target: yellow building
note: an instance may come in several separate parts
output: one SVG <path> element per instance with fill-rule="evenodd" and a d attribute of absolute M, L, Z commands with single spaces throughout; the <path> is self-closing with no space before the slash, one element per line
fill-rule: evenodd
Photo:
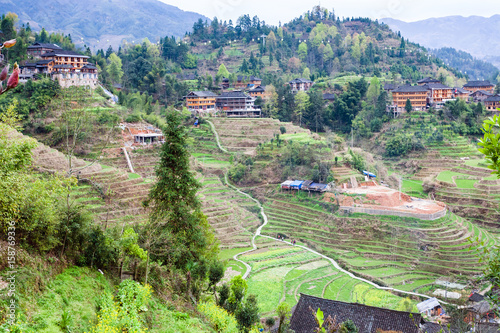
<path fill-rule="evenodd" d="M 470 81 L 462 87 L 464 88 L 464 89 L 469 91 L 472 93 L 481 90 L 485 91 L 489 93 L 493 93 L 494 92 L 494 88 L 495 86 L 488 81 L 484 80 L 486 81 Z"/>
<path fill-rule="evenodd" d="M 393 104 L 398 112 L 404 111 L 406 104 L 407 100 L 409 99 L 414 110 L 423 110 L 427 107 L 429 91 L 427 87 L 421 86 L 402 86 L 392 91 Z"/>

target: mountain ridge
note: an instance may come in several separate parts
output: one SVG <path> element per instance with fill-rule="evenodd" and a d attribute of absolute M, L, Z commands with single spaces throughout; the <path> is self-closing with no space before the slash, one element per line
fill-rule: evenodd
<path fill-rule="evenodd" d="M 380 21 L 386 24 L 393 30 L 400 31 L 403 36 L 426 47 L 436 49 L 444 47 L 452 47 L 458 50 L 465 51 L 480 59 L 492 62 L 495 66 L 500 67 L 500 39 L 496 33 L 500 28 L 500 14 L 496 14 L 489 17 L 484 17 L 475 15 L 466 17 L 458 15 L 433 18 L 411 22 L 407 22 L 391 18 L 383 18 Z"/>
<path fill-rule="evenodd" d="M 128 42 L 141 40 L 146 37 L 154 42 L 165 36 L 183 37 L 186 32 L 191 30 L 194 23 L 200 19 L 210 21 L 207 17 L 197 13 L 184 11 L 176 7 L 157 0 L 109 0 L 105 1 L 89 0 L 84 3 L 73 0 L 49 0 L 42 2 L 35 0 L 24 0 L 22 6 L 14 0 L 0 0 L 0 11 L 6 13 L 10 11 L 17 14 L 21 23 L 30 23 L 31 29 L 40 30 L 42 27 L 51 32 L 63 32 L 71 35 L 75 43 L 98 48 L 107 48 L 109 44 L 117 48 L 125 38 Z"/>

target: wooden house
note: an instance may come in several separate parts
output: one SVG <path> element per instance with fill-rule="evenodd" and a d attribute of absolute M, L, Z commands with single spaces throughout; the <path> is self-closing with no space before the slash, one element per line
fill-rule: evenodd
<path fill-rule="evenodd" d="M 239 76 L 238 75 L 237 80 L 234 84 L 235 89 L 243 89 L 250 88 L 258 86 L 260 86 L 262 82 L 262 79 L 255 76 Z"/>
<path fill-rule="evenodd" d="M 429 91 L 427 87 L 421 86 L 402 86 L 392 91 L 393 104 L 397 112 L 404 112 L 407 100 L 409 99 L 414 110 L 423 110 L 427 107 Z"/>
<path fill-rule="evenodd" d="M 333 103 L 335 100 L 335 94 L 331 93 L 327 93 L 323 94 L 323 100 L 328 103 Z"/>
<path fill-rule="evenodd" d="M 389 83 L 385 83 L 384 85 L 384 89 L 387 93 L 391 92 L 397 88 L 398 87 L 394 84 Z"/>
<path fill-rule="evenodd" d="M 486 110 L 491 111 L 498 111 L 498 108 L 500 108 L 500 95 L 494 95 L 490 96 L 484 100 L 484 103 Z"/>
<path fill-rule="evenodd" d="M 267 99 L 269 97 L 266 93 L 265 86 L 264 86 L 258 85 L 260 86 L 255 86 L 255 87 L 247 91 L 248 95 L 249 95 L 255 98 L 260 97 L 263 99 Z"/>
<path fill-rule="evenodd" d="M 41 43 L 37 42 L 27 47 L 27 54 L 35 59 L 40 59 L 43 54 L 62 50 L 62 48 L 55 44 L 47 43 Z"/>
<path fill-rule="evenodd" d="M 454 87 L 452 93 L 453 98 L 461 99 L 467 101 L 469 100 L 470 93 L 471 92 L 467 90 L 462 88 L 456 87 Z"/>
<path fill-rule="evenodd" d="M 356 303 L 349 303 L 337 301 L 306 295 L 301 293 L 299 301 L 293 311 L 290 321 L 290 329 L 297 333 L 313 333 L 317 327 L 316 321 L 311 311 L 316 312 L 318 308 L 323 311 L 325 320 L 327 317 L 335 318 L 336 322 L 340 323 L 351 320 L 359 331 L 364 333 L 391 332 L 418 333 L 421 326 L 424 322 L 420 314 L 392 310 L 364 305 Z"/>
<path fill-rule="evenodd" d="M 435 84 L 442 83 L 439 80 L 431 78 L 432 77 L 428 77 L 417 81 L 417 85 L 423 86 L 424 85 L 431 84 Z"/>
<path fill-rule="evenodd" d="M 470 81 L 463 86 L 464 89 L 469 91 L 472 93 L 481 90 L 491 93 L 493 93 L 494 89 L 495 86 L 487 80 L 482 80 L 484 81 Z"/>
<path fill-rule="evenodd" d="M 215 112 L 215 108 L 217 95 L 210 91 L 191 91 L 186 97 L 185 95 L 187 109 L 194 114 L 212 113 Z"/>
<path fill-rule="evenodd" d="M 470 94 L 470 96 L 475 103 L 482 102 L 483 102 L 489 97 L 493 96 L 493 94 L 489 92 L 481 90 L 478 90 Z"/>
<path fill-rule="evenodd" d="M 222 92 L 222 94 L 216 97 L 216 109 L 225 113 L 227 117 L 260 117 L 262 111 L 254 106 L 255 98 L 238 90 L 227 92 Z"/>
<path fill-rule="evenodd" d="M 315 82 L 305 79 L 301 78 L 297 78 L 288 82 L 292 91 L 292 93 L 295 93 L 299 91 L 307 91 L 311 88 L 314 83 Z"/>
<path fill-rule="evenodd" d="M 447 86 L 440 83 L 429 83 L 422 86 L 425 87 L 429 90 L 428 101 L 428 103 L 433 106 L 437 106 L 441 105 L 447 100 L 449 100 L 453 98 L 452 93 L 453 89 Z"/>

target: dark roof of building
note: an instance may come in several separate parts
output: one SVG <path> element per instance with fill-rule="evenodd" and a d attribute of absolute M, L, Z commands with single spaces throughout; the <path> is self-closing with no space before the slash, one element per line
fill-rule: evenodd
<path fill-rule="evenodd" d="M 78 57 L 89 58 L 88 56 L 79 54 L 79 53 L 73 51 L 65 50 L 61 50 L 56 50 L 55 51 L 46 53 L 41 55 L 41 57 L 45 57 L 62 56 Z"/>
<path fill-rule="evenodd" d="M 292 315 L 290 322 L 290 329 L 298 333 L 310 333 L 315 332 L 316 323 L 309 307 L 315 311 L 319 308 L 323 311 L 325 319 L 329 316 L 336 319 L 337 322 L 343 322 L 349 319 L 353 321 L 359 332 L 368 333 L 375 333 L 379 330 L 388 331 L 398 331 L 408 333 L 418 332 L 418 327 L 422 320 L 421 314 L 397 311 L 374 307 L 364 305 L 355 303 L 347 303 L 301 294 L 300 298 L 295 310 Z"/>
<path fill-rule="evenodd" d="M 86 64 L 81 68 L 84 69 L 97 69 L 97 67 L 91 64 Z"/>
<path fill-rule="evenodd" d="M 70 69 L 75 68 L 71 65 L 67 64 L 61 64 L 53 66 L 54 69 Z"/>
<path fill-rule="evenodd" d="M 249 93 L 260 92 L 265 92 L 265 87 L 263 86 L 259 86 L 261 85 L 257 86 L 254 88 L 248 91 Z"/>
<path fill-rule="evenodd" d="M 500 327 L 499 324 L 495 323 L 477 323 L 477 328 L 478 328 L 477 332 L 486 333 L 496 333 L 500 331 Z"/>
<path fill-rule="evenodd" d="M 290 81 L 288 82 L 291 83 L 312 83 L 312 81 L 302 78 L 296 78 Z"/>
<path fill-rule="evenodd" d="M 402 86 L 392 91 L 397 93 L 400 92 L 402 93 L 407 92 L 427 92 L 428 90 L 428 88 L 424 86 Z"/>
<path fill-rule="evenodd" d="M 262 81 L 262 79 L 252 75 L 253 76 L 244 76 L 241 75 L 237 76 L 237 81 Z"/>
<path fill-rule="evenodd" d="M 122 85 L 118 83 L 114 83 L 116 84 L 113 84 L 113 87 L 117 89 L 122 89 Z"/>
<path fill-rule="evenodd" d="M 441 83 L 429 83 L 424 85 L 424 87 L 427 87 L 429 89 L 452 89 L 452 88 L 445 85 Z"/>
<path fill-rule="evenodd" d="M 334 100 L 335 98 L 335 94 L 330 93 L 327 93 L 323 94 L 323 99 L 326 100 Z"/>
<path fill-rule="evenodd" d="M 473 293 L 469 296 L 469 301 L 475 302 L 479 302 L 483 300 L 484 300 L 484 296 L 478 293 L 475 292 Z"/>
<path fill-rule="evenodd" d="M 222 92 L 221 95 L 217 96 L 218 100 L 220 98 L 244 98 L 251 97 L 249 96 L 243 92 L 238 90 L 236 90 L 234 91 Z"/>
<path fill-rule="evenodd" d="M 63 49 L 56 44 L 48 43 L 39 43 L 37 42 L 32 45 L 27 47 L 27 49 L 44 48 L 46 48 L 56 50 L 61 50 Z"/>
<path fill-rule="evenodd" d="M 458 93 L 467 94 L 471 92 L 467 90 L 459 87 L 455 87 L 453 88 L 457 94 Z"/>
<path fill-rule="evenodd" d="M 26 64 L 19 66 L 23 68 L 26 67 L 35 67 L 36 65 L 36 63 L 24 63 Z"/>
<path fill-rule="evenodd" d="M 422 79 L 416 82 L 419 84 L 425 83 L 423 84 L 430 83 L 440 83 L 440 81 L 436 79 L 434 79 L 430 77 L 425 77 L 427 78 Z"/>
<path fill-rule="evenodd" d="M 485 99 L 484 102 L 500 102 L 500 95 L 495 95 L 491 96 Z"/>
<path fill-rule="evenodd" d="M 488 87 L 495 86 L 489 82 L 490 81 L 484 80 L 482 81 L 470 81 L 463 86 L 464 87 Z"/>
<path fill-rule="evenodd" d="M 396 85 L 390 83 L 386 83 L 384 86 L 384 90 L 392 90 L 396 89 Z"/>
<path fill-rule="evenodd" d="M 479 95 L 483 95 L 492 96 L 493 94 L 489 92 L 482 90 L 478 90 L 471 94 L 473 96 Z"/>
<path fill-rule="evenodd" d="M 54 61 L 51 59 L 47 59 L 49 60 L 43 60 L 37 61 L 36 65 L 45 65 L 50 63 Z"/>
<path fill-rule="evenodd" d="M 215 97 L 218 95 L 210 91 L 191 91 L 187 96 L 187 97 L 191 96 L 202 97 Z"/>

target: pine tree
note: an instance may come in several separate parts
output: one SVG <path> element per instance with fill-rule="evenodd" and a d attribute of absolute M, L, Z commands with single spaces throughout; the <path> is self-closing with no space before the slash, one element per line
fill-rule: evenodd
<path fill-rule="evenodd" d="M 167 125 L 163 130 L 165 140 L 160 155 L 160 161 L 156 169 L 157 182 L 150 191 L 149 197 L 145 204 L 151 209 L 149 221 L 145 228 L 146 247 L 150 252 L 154 260 L 158 260 L 179 269 L 186 269 L 190 263 L 212 259 L 216 254 L 218 247 L 206 217 L 201 211 L 201 204 L 196 194 L 200 186 L 190 169 L 185 127 L 181 125 L 180 115 L 175 111 L 169 111 L 167 115 Z"/>
<path fill-rule="evenodd" d="M 407 112 L 411 112 L 412 110 L 412 105 L 410 99 L 407 99 L 405 107 L 405 109 Z"/>

